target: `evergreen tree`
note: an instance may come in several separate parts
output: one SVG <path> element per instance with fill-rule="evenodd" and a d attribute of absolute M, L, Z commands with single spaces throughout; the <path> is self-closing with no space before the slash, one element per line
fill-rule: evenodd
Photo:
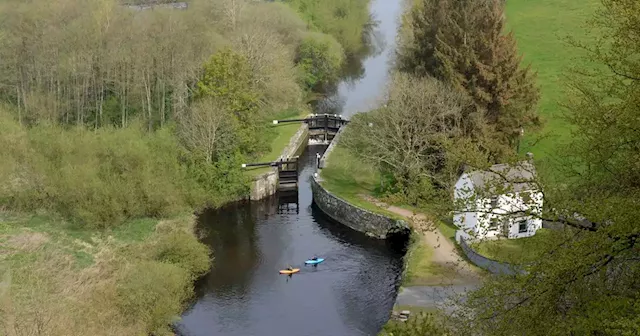
<path fill-rule="evenodd" d="M 472 97 L 478 110 L 485 112 L 487 119 L 497 132 L 496 136 L 501 142 L 513 144 L 521 127 L 539 123 L 534 110 L 539 96 L 535 83 L 535 74 L 527 67 L 521 67 L 522 58 L 518 53 L 515 39 L 512 33 L 504 34 L 504 15 L 503 2 L 498 0 L 421 0 L 413 7 L 410 20 L 410 27 L 399 55 L 399 69 L 423 76 L 432 76 L 449 83 L 456 88 Z"/>
<path fill-rule="evenodd" d="M 639 31 L 640 11 L 637 0 L 602 0 L 602 7 L 596 19 L 592 21 L 598 33 L 595 43 L 577 44 L 588 52 L 588 61 L 580 66 L 570 87 L 567 104 L 569 120 L 575 126 L 571 144 L 561 150 L 566 168 L 571 174 L 562 178 L 570 183 L 564 185 L 544 184 L 546 208 L 541 216 L 565 224 L 565 229 L 555 231 L 531 251 L 535 261 L 522 265 L 528 273 L 488 278 L 479 289 L 471 293 L 447 325 L 452 335 L 545 335 L 637 335 L 640 325 L 640 235 L 638 200 L 640 196 L 640 166 L 637 161 L 640 153 L 640 60 L 637 56 L 640 49 Z"/>

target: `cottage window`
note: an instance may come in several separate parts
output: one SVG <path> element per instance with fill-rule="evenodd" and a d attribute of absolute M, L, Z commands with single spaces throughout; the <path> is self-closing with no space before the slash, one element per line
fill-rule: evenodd
<path fill-rule="evenodd" d="M 528 231 L 528 223 L 525 219 L 524 221 L 521 221 L 517 224 L 519 224 L 519 233 L 524 233 Z"/>
<path fill-rule="evenodd" d="M 492 209 L 496 209 L 498 205 L 498 197 L 492 197 L 491 200 L 491 207 Z"/>

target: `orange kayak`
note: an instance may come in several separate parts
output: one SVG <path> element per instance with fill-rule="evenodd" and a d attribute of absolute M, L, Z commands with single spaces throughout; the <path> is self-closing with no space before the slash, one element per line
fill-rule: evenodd
<path fill-rule="evenodd" d="M 301 270 L 298 268 L 294 268 L 296 269 L 288 270 L 280 270 L 279 273 L 282 274 L 291 274 L 299 272 Z"/>

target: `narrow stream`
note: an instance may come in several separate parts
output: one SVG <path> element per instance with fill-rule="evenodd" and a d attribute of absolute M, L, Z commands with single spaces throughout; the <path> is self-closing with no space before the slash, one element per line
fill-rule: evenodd
<path fill-rule="evenodd" d="M 183 315 L 176 327 L 178 334 L 185 336 L 217 335 L 224 336 L 266 336 L 270 335 L 325 336 L 375 335 L 386 321 L 396 298 L 402 266 L 402 250 L 390 242 L 371 239 L 327 218 L 312 203 L 309 178 L 315 170 L 316 153 L 322 154 L 327 146 L 310 146 L 301 157 L 301 169 L 298 194 L 277 195 L 258 202 L 242 202 L 204 213 L 199 219 L 199 229 L 203 235 L 203 241 L 212 247 L 215 258 L 211 272 L 197 285 L 198 299 Z M 339 102 L 341 114 L 349 116 L 356 112 L 369 110 L 383 92 L 390 65 L 401 7 L 401 0 L 372 0 L 371 10 L 378 22 L 377 33 L 385 42 L 383 51 L 363 61 L 364 75 L 359 80 L 341 83 L 337 95 L 330 100 Z M 290 277 L 277 272 L 289 264 L 303 270 Z M 317 267 L 304 265 L 304 261 L 314 255 L 327 259 Z"/>

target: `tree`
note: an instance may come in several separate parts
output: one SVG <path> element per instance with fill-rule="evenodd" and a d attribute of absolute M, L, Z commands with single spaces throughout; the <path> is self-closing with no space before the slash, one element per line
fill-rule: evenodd
<path fill-rule="evenodd" d="M 255 80 L 248 61 L 241 55 L 228 49 L 215 53 L 204 67 L 204 74 L 198 85 L 200 97 L 210 97 L 214 99 L 226 109 L 231 110 L 231 116 L 238 122 L 238 144 L 242 151 L 249 153 L 256 153 L 263 145 L 257 139 L 264 131 L 265 121 L 259 110 L 261 99 L 258 91 L 254 90 Z"/>
<path fill-rule="evenodd" d="M 399 70 L 422 76 L 429 75 L 446 82 L 472 98 L 478 110 L 486 113 L 487 121 L 495 127 L 497 139 L 514 147 L 520 128 L 539 123 L 534 110 L 538 99 L 538 91 L 535 85 L 535 76 L 529 67 L 521 67 L 522 58 L 518 53 L 515 39 L 512 33 L 504 34 L 504 16 L 503 1 L 497 0 L 422 0 L 415 3 L 405 23 L 404 34 L 399 53 Z"/>
<path fill-rule="evenodd" d="M 478 150 L 477 144 L 472 139 L 471 135 L 481 131 L 482 117 L 471 108 L 472 102 L 459 93 L 434 78 L 418 78 L 407 74 L 397 73 L 390 83 L 385 106 L 369 113 L 357 115 L 350 124 L 341 141 L 356 155 L 380 168 L 383 175 L 392 176 L 394 181 L 390 187 L 396 192 L 408 198 L 405 200 L 417 206 L 419 202 L 429 201 L 438 193 L 446 195 L 460 164 L 468 158 L 460 152 L 473 148 Z"/>
<path fill-rule="evenodd" d="M 545 185 L 546 215 L 566 224 L 567 229 L 558 233 L 539 254 L 535 262 L 524 266 L 529 273 L 508 277 L 491 278 L 477 291 L 471 294 L 460 313 L 456 335 L 635 335 L 640 328 L 640 265 L 639 224 L 640 170 L 637 159 L 640 152 L 640 121 L 638 117 L 640 97 L 640 62 L 636 56 L 640 47 L 637 37 L 640 8 L 635 0 L 602 0 L 602 6 L 596 18 L 591 21 L 598 34 L 592 43 L 575 43 L 588 51 L 589 66 L 578 69 L 569 88 L 568 117 L 575 126 L 572 143 L 563 150 L 568 182 L 565 186 Z M 582 224 L 567 214 L 580 213 Z"/>
<path fill-rule="evenodd" d="M 215 158 L 216 151 L 233 148 L 233 114 L 228 109 L 213 98 L 207 97 L 195 103 L 190 109 L 190 111 L 182 115 L 179 119 L 179 125 L 178 132 L 187 149 L 194 154 L 201 157 L 206 163 L 211 164 Z"/>
<path fill-rule="evenodd" d="M 344 53 L 340 44 L 332 37 L 328 35 L 319 33 L 310 33 L 303 39 L 298 47 L 296 62 L 302 73 L 303 82 L 305 87 L 313 91 L 336 82 L 344 59 Z"/>

